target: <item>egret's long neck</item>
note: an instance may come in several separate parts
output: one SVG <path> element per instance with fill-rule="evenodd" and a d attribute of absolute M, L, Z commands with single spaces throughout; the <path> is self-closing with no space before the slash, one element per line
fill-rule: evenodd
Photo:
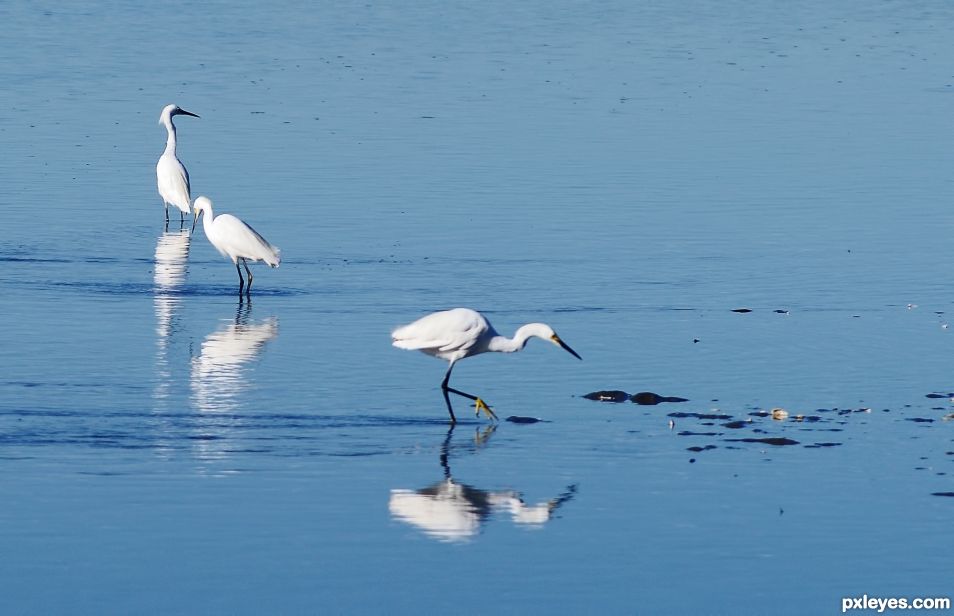
<path fill-rule="evenodd" d="M 211 206 L 206 206 L 203 216 L 203 228 L 208 238 L 210 231 L 210 226 L 212 222 L 214 215 Z"/>
<path fill-rule="evenodd" d="M 522 350 L 525 346 L 530 338 L 536 336 L 540 337 L 540 324 L 533 323 L 522 326 L 518 329 L 512 338 L 508 338 L 500 335 L 491 338 L 488 344 L 488 350 L 494 352 L 502 352 L 509 353 Z"/>
<path fill-rule="evenodd" d="M 165 151 L 165 153 L 170 153 L 174 156 L 176 152 L 176 130 L 171 118 L 172 117 L 163 117 L 163 123 L 167 130 L 167 141 Z"/>

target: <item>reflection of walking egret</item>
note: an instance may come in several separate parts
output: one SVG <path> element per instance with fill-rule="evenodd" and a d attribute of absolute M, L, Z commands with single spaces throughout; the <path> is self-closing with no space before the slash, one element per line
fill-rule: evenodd
<path fill-rule="evenodd" d="M 207 336 L 201 344 L 199 355 L 191 360 L 191 384 L 196 405 L 203 411 L 221 411 L 235 409 L 241 396 L 249 387 L 248 367 L 263 351 L 266 344 L 278 336 L 278 321 L 274 316 L 258 322 L 249 322 L 251 303 L 241 303 L 234 322 L 222 326 Z"/>
<path fill-rule="evenodd" d="M 170 203 L 180 209 L 180 222 L 184 221 L 184 215 L 189 213 L 191 208 L 191 199 L 189 175 L 186 169 L 176 156 L 176 129 L 172 121 L 173 116 L 178 115 L 199 116 L 193 113 L 183 110 L 173 103 L 163 108 L 159 122 L 165 126 L 167 131 L 167 141 L 165 149 L 156 166 L 158 190 L 163 200 L 165 211 L 165 219 L 168 224 L 168 207 Z"/>
<path fill-rule="evenodd" d="M 452 424 L 457 421 L 450 404 L 448 392 L 474 400 L 477 413 L 483 410 L 492 420 L 497 417 L 481 398 L 449 387 L 448 382 L 455 363 L 461 359 L 486 352 L 498 352 L 509 353 L 522 350 L 532 336 L 553 342 L 579 359 L 579 355 L 563 342 L 548 325 L 540 323 L 530 323 L 519 328 L 512 339 L 498 334 L 486 318 L 478 312 L 467 308 L 457 308 L 430 314 L 410 324 L 394 330 L 392 336 L 395 347 L 423 352 L 450 362 L 441 386 Z"/>
<path fill-rule="evenodd" d="M 246 294 L 250 294 L 253 276 L 247 265 L 247 260 L 262 261 L 275 269 L 280 263 L 280 250 L 272 245 L 250 226 L 240 219 L 230 214 L 214 215 L 211 201 L 207 197 L 201 196 L 194 201 L 195 215 L 193 230 L 200 215 L 204 212 L 203 227 L 207 238 L 220 254 L 231 259 L 237 270 L 240 282 L 239 294 L 242 294 L 244 282 L 238 263 L 241 259 L 248 276 Z"/>
<path fill-rule="evenodd" d="M 574 483 L 557 497 L 531 505 L 526 504 L 519 492 L 512 490 L 491 491 L 479 489 L 453 480 L 450 468 L 452 425 L 443 443 L 440 459 L 444 474 L 444 481 L 419 490 L 392 489 L 389 501 L 389 509 L 393 518 L 412 525 L 422 530 L 427 535 L 442 541 L 466 541 L 478 533 L 483 525 L 496 510 L 509 513 L 513 522 L 526 528 L 540 528 L 553 518 L 557 510 L 576 495 L 577 487 Z M 492 424 L 477 436 L 476 443 L 478 447 L 486 444 L 495 428 Z"/>

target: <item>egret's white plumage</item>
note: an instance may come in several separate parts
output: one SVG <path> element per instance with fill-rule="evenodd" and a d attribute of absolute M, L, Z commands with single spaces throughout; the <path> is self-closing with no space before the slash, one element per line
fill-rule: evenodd
<path fill-rule="evenodd" d="M 427 315 L 392 332 L 393 346 L 404 349 L 417 350 L 450 362 L 442 386 L 452 422 L 456 420 L 447 396 L 447 391 L 475 400 L 478 411 L 483 410 L 492 418 L 497 418 L 480 398 L 451 388 L 448 383 L 451 372 L 456 362 L 464 358 L 487 352 L 498 352 L 509 353 L 522 350 L 531 337 L 535 337 L 550 341 L 566 350 L 580 360 L 579 355 L 563 342 L 548 325 L 541 323 L 530 323 L 519 328 L 512 339 L 499 334 L 485 317 L 477 311 L 466 308 L 456 308 Z"/>
<path fill-rule="evenodd" d="M 214 215 L 211 200 L 201 195 L 194 202 L 195 216 L 193 228 L 200 215 L 204 213 L 203 228 L 208 240 L 222 255 L 230 259 L 235 265 L 239 275 L 240 283 L 239 293 L 243 291 L 244 281 L 237 262 L 241 260 L 248 275 L 248 285 L 246 293 L 250 292 L 252 276 L 247 264 L 247 260 L 264 262 L 273 268 L 277 268 L 281 262 L 280 249 L 272 245 L 250 226 L 240 219 L 230 214 Z"/>
<path fill-rule="evenodd" d="M 188 172 L 184 166 L 178 159 L 176 153 L 176 129 L 171 117 L 178 115 L 199 116 L 193 113 L 183 110 L 173 103 L 164 107 L 161 113 L 159 123 L 165 125 L 167 132 L 167 141 L 165 149 L 158 161 L 156 168 L 158 190 L 163 200 L 166 214 L 166 221 L 168 221 L 168 207 L 171 203 L 180 210 L 180 222 L 191 209 L 190 181 Z"/>

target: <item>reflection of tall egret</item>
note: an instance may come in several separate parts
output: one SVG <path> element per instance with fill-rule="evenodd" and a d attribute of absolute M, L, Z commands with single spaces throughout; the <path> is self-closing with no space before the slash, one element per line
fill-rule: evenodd
<path fill-rule="evenodd" d="M 270 317 L 258 323 L 249 323 L 250 303 L 240 303 L 234 323 L 228 323 L 207 336 L 201 345 L 199 356 L 192 359 L 191 372 L 191 385 L 194 403 L 203 411 L 222 411 L 235 409 L 238 405 L 238 398 L 249 386 L 247 375 L 247 365 L 258 357 L 266 343 L 278 336 L 278 323 L 276 318 Z"/>
<path fill-rule="evenodd" d="M 188 258 L 191 239 L 187 229 L 174 232 L 165 232 L 158 236 L 155 252 L 154 275 L 154 306 L 157 322 L 156 330 L 157 338 L 157 370 L 158 384 L 155 396 L 159 398 L 165 398 L 173 380 L 167 358 L 167 349 L 170 336 L 173 330 L 173 320 L 181 302 L 179 291 L 187 276 Z"/>
<path fill-rule="evenodd" d="M 478 533 L 482 524 L 497 510 L 509 513 L 513 522 L 527 527 L 538 528 L 548 522 L 559 507 L 574 497 L 577 489 L 576 485 L 571 485 L 557 497 L 534 505 L 527 505 L 516 490 L 487 491 L 456 482 L 451 475 L 448 459 L 453 425 L 442 446 L 441 461 L 445 476 L 444 480 L 426 488 L 418 490 L 392 489 L 389 504 L 389 510 L 394 518 L 417 527 L 429 536 L 439 540 L 449 542 L 469 540 Z M 494 429 L 491 425 L 478 439 L 478 444 L 486 442 Z"/>

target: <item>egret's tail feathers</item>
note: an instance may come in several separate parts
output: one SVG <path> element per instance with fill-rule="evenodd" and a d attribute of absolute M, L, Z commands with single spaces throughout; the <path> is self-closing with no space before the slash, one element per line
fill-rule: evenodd
<path fill-rule="evenodd" d="M 277 246 L 269 245 L 272 254 L 265 259 L 264 260 L 270 267 L 275 268 L 279 267 L 281 260 L 281 251 Z"/>

